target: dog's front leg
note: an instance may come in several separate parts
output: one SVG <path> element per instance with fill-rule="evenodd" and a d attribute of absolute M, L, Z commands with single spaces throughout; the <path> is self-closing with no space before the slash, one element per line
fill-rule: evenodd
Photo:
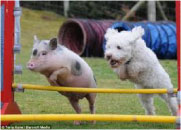
<path fill-rule="evenodd" d="M 137 62 L 135 62 L 130 65 L 128 65 L 127 70 L 127 71 L 129 78 L 135 79 L 136 78 L 140 76 L 141 72 L 144 72 L 146 68 L 146 67 L 143 63 Z"/>
<path fill-rule="evenodd" d="M 118 78 L 122 79 L 120 80 L 124 80 L 128 79 L 127 68 L 127 66 L 125 65 L 121 65 L 118 70 Z"/>

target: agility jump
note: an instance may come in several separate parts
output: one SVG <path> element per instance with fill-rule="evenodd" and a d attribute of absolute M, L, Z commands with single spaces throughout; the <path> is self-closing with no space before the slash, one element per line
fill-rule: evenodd
<path fill-rule="evenodd" d="M 177 93 L 177 89 L 170 89 L 172 90 L 164 89 L 115 89 L 101 88 L 103 89 L 99 88 L 85 88 L 65 87 L 47 86 L 39 85 L 23 84 L 13 84 L 12 87 L 16 89 L 14 90 L 20 91 L 24 91 L 24 89 L 41 90 L 53 91 L 70 92 L 87 93 L 114 93 L 131 94 L 151 94 L 153 93 L 158 94 L 162 94 L 166 93 L 171 94 Z"/>
<path fill-rule="evenodd" d="M 99 121 L 108 121 L 125 122 L 147 122 L 164 123 L 175 123 L 177 119 L 177 117 L 175 116 L 157 116 L 139 115 L 125 115 L 103 114 L 94 114 L 96 115 L 88 114 L 25 114 L 21 115 L 15 114 L 17 115 L 3 115 L 1 119 L 3 121 L 64 121 L 73 120 L 86 121 L 90 121 L 94 120 Z"/>

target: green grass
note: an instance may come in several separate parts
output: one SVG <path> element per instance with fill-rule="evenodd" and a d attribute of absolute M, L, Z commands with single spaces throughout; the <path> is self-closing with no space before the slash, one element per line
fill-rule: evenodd
<path fill-rule="evenodd" d="M 26 69 L 26 64 L 30 56 L 31 50 L 33 43 L 33 35 L 35 34 L 42 39 L 49 39 L 56 36 L 59 29 L 63 21 L 67 20 L 66 19 L 53 13 L 49 12 L 29 10 L 24 8 L 23 13 L 21 19 L 21 37 L 22 49 L 21 54 L 17 54 L 17 64 L 22 64 L 23 68 L 23 75 L 15 75 L 15 83 L 23 83 L 34 84 L 49 85 L 45 78 L 41 75 L 37 73 L 33 73 Z M 69 103 L 66 97 L 62 96 L 57 92 L 41 91 L 25 90 L 25 93 L 15 93 L 15 99 L 19 106 L 23 114 L 64 114 L 75 113 Z M 96 102 L 96 112 L 100 114 L 119 114 L 140 115 L 145 113 L 139 101 L 137 96 L 134 94 L 130 95 L 126 94 L 98 94 Z M 128 122 L 130 123 L 110 122 L 98 122 L 94 125 L 88 123 L 78 126 L 74 126 L 71 121 L 53 122 L 55 121 L 47 121 L 45 122 L 42 121 L 38 122 L 27 122 L 15 123 L 11 126 L 18 125 L 49 125 L 55 129 L 119 129 L 174 129 L 176 124 L 156 123 L 136 123 Z M 84 58 L 92 68 L 96 77 L 98 85 L 98 88 L 134 88 L 132 83 L 128 81 L 120 81 L 117 77 L 115 73 L 110 69 L 106 61 L 102 58 Z M 177 71 L 176 66 L 177 64 L 176 60 L 161 60 L 161 63 L 169 74 L 175 87 L 177 87 Z M 160 98 L 156 97 L 155 99 L 155 103 L 157 115 L 170 115 L 166 105 Z M 87 100 L 83 99 L 80 103 L 83 111 L 83 113 L 89 113 Z"/>

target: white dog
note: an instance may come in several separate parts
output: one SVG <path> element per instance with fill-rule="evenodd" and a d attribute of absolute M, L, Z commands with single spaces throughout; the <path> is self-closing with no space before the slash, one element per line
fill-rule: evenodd
<path fill-rule="evenodd" d="M 108 61 L 111 67 L 118 75 L 121 80 L 129 79 L 131 81 L 135 83 L 135 87 L 140 89 L 165 88 L 170 90 L 174 89 L 168 74 L 167 73 L 163 68 L 159 62 L 156 56 L 152 51 L 151 49 L 147 48 L 145 43 L 142 37 L 144 34 L 144 29 L 141 27 L 136 27 L 129 31 L 124 31 L 118 32 L 117 30 L 113 29 L 108 29 L 105 35 L 105 37 L 107 41 L 106 46 L 105 57 Z M 153 100 L 153 94 L 140 94 L 138 95 L 143 106 L 146 114 L 153 115 L 155 114 L 155 110 Z M 172 113 L 172 115 L 176 115 L 177 111 L 177 102 L 176 98 L 172 95 L 168 94 L 159 94 L 162 99 L 164 99 Z"/>

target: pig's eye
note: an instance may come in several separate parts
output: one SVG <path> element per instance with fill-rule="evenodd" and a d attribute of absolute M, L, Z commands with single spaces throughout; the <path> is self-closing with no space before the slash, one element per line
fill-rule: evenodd
<path fill-rule="evenodd" d="M 123 49 L 119 46 L 117 46 L 117 48 L 118 50 Z"/>
<path fill-rule="evenodd" d="M 33 49 L 33 56 L 36 56 L 38 51 L 37 50 L 36 48 L 34 51 Z"/>
<path fill-rule="evenodd" d="M 45 52 L 42 52 L 42 55 L 47 55 L 47 52 L 43 51 Z"/>

